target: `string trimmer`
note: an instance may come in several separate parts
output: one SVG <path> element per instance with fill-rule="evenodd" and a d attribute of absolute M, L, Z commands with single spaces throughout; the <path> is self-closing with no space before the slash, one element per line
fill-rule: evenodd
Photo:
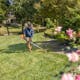
<path fill-rule="evenodd" d="M 44 49 L 38 45 L 33 42 L 31 42 L 31 46 L 32 45 L 40 49 L 45 52 L 46 52 L 48 51 Z M 24 37 L 23 33 L 21 36 L 22 39 L 26 40 Z"/>

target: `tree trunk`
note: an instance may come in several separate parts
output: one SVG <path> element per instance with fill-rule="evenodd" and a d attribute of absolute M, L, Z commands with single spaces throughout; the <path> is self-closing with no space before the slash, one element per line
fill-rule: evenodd
<path fill-rule="evenodd" d="M 7 34 L 9 35 L 10 34 L 8 26 L 6 26 L 7 30 Z"/>
<path fill-rule="evenodd" d="M 23 32 L 23 24 L 22 26 L 22 34 Z"/>
<path fill-rule="evenodd" d="M 24 18 L 21 23 L 22 29 L 22 34 L 23 32 L 24 24 L 26 20 Z"/>

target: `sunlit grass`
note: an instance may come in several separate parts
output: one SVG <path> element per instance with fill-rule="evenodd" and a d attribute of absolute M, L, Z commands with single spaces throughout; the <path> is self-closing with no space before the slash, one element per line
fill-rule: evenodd
<path fill-rule="evenodd" d="M 67 58 L 66 56 L 61 54 L 57 54 L 53 52 L 44 52 L 44 50 L 42 51 L 38 51 L 38 48 L 34 48 L 33 46 L 33 51 L 30 53 L 26 47 L 25 42 L 24 40 L 20 39 L 20 36 L 19 35 L 15 36 L 11 35 L 12 36 L 1 36 L 0 39 L 0 80 L 60 80 L 60 77 L 56 76 L 57 75 L 58 75 L 60 71 L 62 71 L 65 66 L 67 63 Z M 43 33 L 37 33 L 39 34 L 35 34 L 33 40 L 35 42 L 40 41 L 51 40 L 48 38 L 45 39 L 43 35 Z"/>

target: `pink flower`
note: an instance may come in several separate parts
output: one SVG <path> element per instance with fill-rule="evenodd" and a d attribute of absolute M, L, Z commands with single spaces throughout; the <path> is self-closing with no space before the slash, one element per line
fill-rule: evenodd
<path fill-rule="evenodd" d="M 79 57 L 78 54 L 75 53 L 75 52 L 71 52 L 73 53 L 67 54 L 67 56 L 69 60 L 69 61 L 74 62 L 75 62 L 79 61 Z"/>
<path fill-rule="evenodd" d="M 62 76 L 61 80 L 74 80 L 73 75 L 70 73 L 64 73 Z"/>
<path fill-rule="evenodd" d="M 80 75 L 76 75 L 75 78 L 75 80 L 80 80 Z"/>
<path fill-rule="evenodd" d="M 79 56 L 80 54 L 80 50 L 77 50 L 76 52 Z"/>
<path fill-rule="evenodd" d="M 67 31 L 66 29 L 66 33 L 69 37 L 71 40 L 73 37 L 73 31 L 70 27 Z"/>

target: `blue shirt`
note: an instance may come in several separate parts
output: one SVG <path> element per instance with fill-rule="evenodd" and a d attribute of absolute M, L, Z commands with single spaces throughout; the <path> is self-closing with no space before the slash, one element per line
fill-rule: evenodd
<path fill-rule="evenodd" d="M 34 31 L 32 28 L 25 28 L 23 31 L 24 35 L 27 37 L 33 37 Z"/>

